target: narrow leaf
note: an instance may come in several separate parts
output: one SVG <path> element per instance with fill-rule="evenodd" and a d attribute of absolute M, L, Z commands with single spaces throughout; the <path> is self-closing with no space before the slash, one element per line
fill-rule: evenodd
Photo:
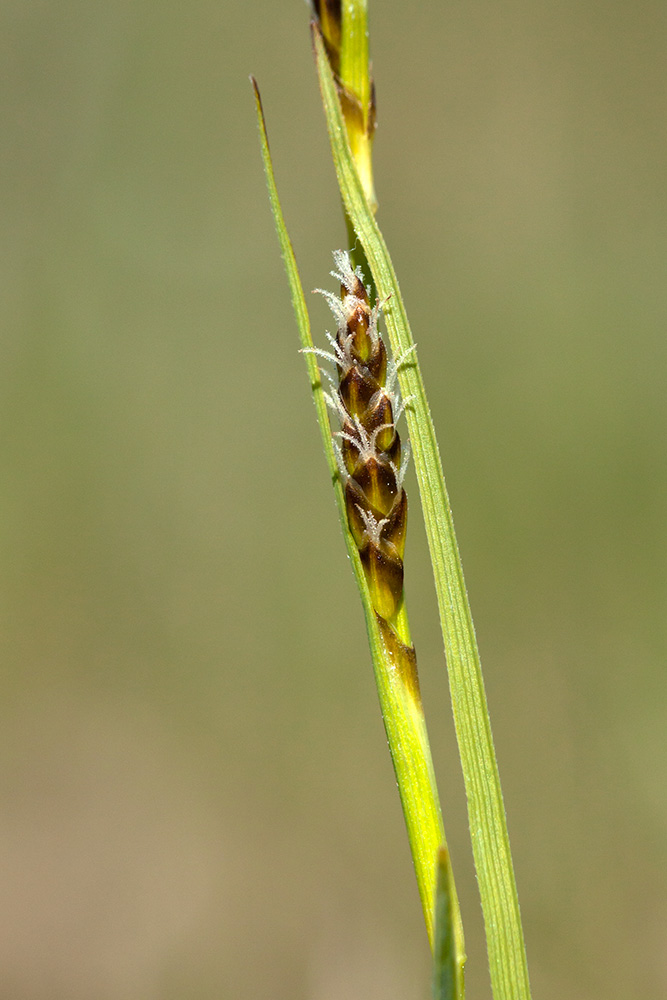
<path fill-rule="evenodd" d="M 261 149 L 270 203 L 287 275 L 295 316 L 314 400 L 328 467 L 336 493 L 341 521 L 346 539 L 349 535 L 333 446 L 330 423 L 319 370 L 315 355 L 310 352 L 313 347 L 309 315 L 293 249 L 283 216 L 274 175 L 261 99 L 256 80 L 251 78 L 255 99 Z"/>
<path fill-rule="evenodd" d="M 449 676 L 450 692 L 468 803 L 470 831 L 484 917 L 492 987 L 496 1000 L 528 1000 L 530 993 L 524 943 L 501 790 L 477 646 L 435 433 L 417 357 L 413 350 L 408 363 L 400 366 L 399 379 L 404 398 L 411 397 L 407 417 L 434 575 Z M 395 356 L 415 347 L 397 279 L 384 239 L 366 200 L 349 148 L 335 84 L 319 33 L 314 30 L 314 43 L 321 89 L 337 177 L 344 205 L 367 257 L 380 297 L 388 300 L 385 309 L 387 330 Z"/>

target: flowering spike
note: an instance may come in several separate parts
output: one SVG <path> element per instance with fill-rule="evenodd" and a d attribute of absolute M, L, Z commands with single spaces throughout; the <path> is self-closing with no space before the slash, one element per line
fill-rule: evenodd
<path fill-rule="evenodd" d="M 349 526 L 359 552 L 375 611 L 392 631 L 403 602 L 403 556 L 407 519 L 407 498 L 402 484 L 410 449 L 403 450 L 395 425 L 402 408 L 395 386 L 397 369 L 405 359 L 405 355 L 388 365 L 384 343 L 378 331 L 379 305 L 371 308 L 361 268 L 353 268 L 347 251 L 335 251 L 332 275 L 341 285 L 341 299 L 323 291 L 338 323 L 337 338 L 329 338 L 334 350 L 339 379 L 337 393 L 333 394 L 329 405 L 338 412 L 342 426 L 336 435 L 338 463 L 345 482 L 345 500 Z"/>

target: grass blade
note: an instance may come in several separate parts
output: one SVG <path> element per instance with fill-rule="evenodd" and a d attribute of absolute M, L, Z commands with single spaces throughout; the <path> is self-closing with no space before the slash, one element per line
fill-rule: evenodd
<path fill-rule="evenodd" d="M 413 397 L 407 415 L 433 570 L 448 668 L 451 698 L 467 797 L 471 838 L 485 923 L 491 980 L 495 1000 L 528 1000 L 530 992 L 522 930 L 503 801 L 477 647 L 438 447 L 417 358 L 413 351 L 411 364 L 403 365 L 399 374 L 403 397 Z M 414 345 L 403 301 L 387 247 L 364 195 L 349 148 L 335 84 L 319 32 L 313 31 L 317 66 L 338 183 L 346 210 L 366 254 L 380 297 L 389 299 L 385 308 L 387 330 L 395 357 Z"/>

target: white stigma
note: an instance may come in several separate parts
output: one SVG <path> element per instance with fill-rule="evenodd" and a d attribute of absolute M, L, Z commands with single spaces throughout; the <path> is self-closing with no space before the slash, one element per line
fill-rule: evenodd
<path fill-rule="evenodd" d="M 364 523 L 365 530 L 369 540 L 378 547 L 380 546 L 381 534 L 384 525 L 388 523 L 389 518 L 383 518 L 378 521 L 372 513 L 364 509 L 360 505 L 356 505 L 360 515 Z"/>

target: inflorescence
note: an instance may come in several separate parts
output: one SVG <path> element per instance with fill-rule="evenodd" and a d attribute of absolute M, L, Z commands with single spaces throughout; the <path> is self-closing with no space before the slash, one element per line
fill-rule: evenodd
<path fill-rule="evenodd" d="M 334 439 L 344 491 L 349 527 L 360 555 L 375 611 L 388 623 L 395 618 L 403 602 L 403 559 L 407 519 L 407 499 L 403 484 L 410 446 L 403 450 L 396 423 L 404 407 L 397 394 L 397 370 L 406 355 L 388 363 L 386 348 L 377 328 L 381 304 L 371 308 L 361 269 L 353 269 L 347 251 L 334 251 L 335 270 L 330 273 L 341 282 L 341 297 L 318 288 L 329 303 L 337 323 L 336 337 L 326 334 L 333 351 L 314 350 L 336 366 L 338 379 L 331 378 L 333 391 L 326 394 L 327 402 L 340 418 L 341 426 Z"/>

